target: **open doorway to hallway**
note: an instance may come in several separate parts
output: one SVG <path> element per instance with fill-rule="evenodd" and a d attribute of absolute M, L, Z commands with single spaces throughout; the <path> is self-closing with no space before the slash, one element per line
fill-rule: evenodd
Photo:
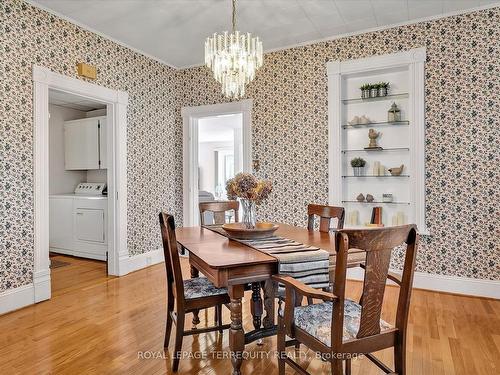
<path fill-rule="evenodd" d="M 242 135 L 242 113 L 222 115 L 201 118 L 198 122 L 198 190 L 199 202 L 211 200 L 226 200 L 225 182 L 236 174 L 243 171 L 243 165 L 242 154 L 243 150 Z"/>
<path fill-rule="evenodd" d="M 199 222 L 199 202 L 227 200 L 225 187 L 226 181 L 240 172 L 251 172 L 251 113 L 252 101 L 247 99 L 243 101 L 193 107 L 184 107 L 182 111 L 184 128 L 184 218 L 183 222 L 184 226 L 196 226 Z"/>

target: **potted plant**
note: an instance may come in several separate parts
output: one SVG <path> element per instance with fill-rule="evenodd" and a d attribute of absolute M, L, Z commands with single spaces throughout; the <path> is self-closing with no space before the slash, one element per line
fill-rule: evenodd
<path fill-rule="evenodd" d="M 362 99 L 366 99 L 370 97 L 370 91 L 371 85 L 369 84 L 365 84 L 360 87 L 361 93 L 361 97 Z"/>
<path fill-rule="evenodd" d="M 378 96 L 378 92 L 379 84 L 374 84 L 370 85 L 370 97 L 373 98 L 377 97 Z"/>
<path fill-rule="evenodd" d="M 351 160 L 351 165 L 353 169 L 353 172 L 354 176 L 362 176 L 363 174 L 363 170 L 366 164 L 366 161 L 363 159 L 359 157 L 358 157 Z"/>
<path fill-rule="evenodd" d="M 380 97 L 387 96 L 388 94 L 388 92 L 390 84 L 389 82 L 380 82 L 378 85 L 378 96 L 382 96 Z"/>

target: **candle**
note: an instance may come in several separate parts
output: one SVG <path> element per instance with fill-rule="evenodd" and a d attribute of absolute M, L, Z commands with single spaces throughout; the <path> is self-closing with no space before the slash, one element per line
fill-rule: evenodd
<path fill-rule="evenodd" d="M 378 176 L 380 173 L 380 163 L 379 161 L 375 161 L 373 167 L 373 174 L 374 176 Z"/>
<path fill-rule="evenodd" d="M 392 224 L 393 226 L 397 226 L 398 224 L 398 219 L 397 215 L 393 215 L 392 218 Z"/>
<path fill-rule="evenodd" d="M 404 213 L 402 212 L 398 212 L 397 215 L 397 224 L 399 225 L 403 225 L 405 224 L 405 220 Z"/>
<path fill-rule="evenodd" d="M 350 213 L 350 225 L 358 225 L 358 212 L 359 211 L 355 210 Z"/>
<path fill-rule="evenodd" d="M 385 166 L 381 165 L 379 167 L 379 171 L 378 175 L 383 176 L 385 175 Z"/>

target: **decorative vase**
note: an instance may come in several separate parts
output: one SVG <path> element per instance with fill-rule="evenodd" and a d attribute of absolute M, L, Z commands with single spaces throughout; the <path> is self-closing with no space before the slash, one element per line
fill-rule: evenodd
<path fill-rule="evenodd" d="M 392 202 L 393 200 L 393 194 L 391 193 L 383 193 L 383 197 L 382 201 L 388 203 Z"/>
<path fill-rule="evenodd" d="M 353 167 L 353 172 L 354 176 L 363 176 L 363 171 L 364 167 Z"/>
<path fill-rule="evenodd" d="M 370 89 L 364 89 L 362 90 L 361 91 L 361 95 L 362 99 L 365 99 L 370 98 Z"/>
<path fill-rule="evenodd" d="M 383 97 L 388 95 L 388 92 L 387 87 L 379 87 L 378 90 L 378 96 Z"/>
<path fill-rule="evenodd" d="M 251 229 L 255 228 L 256 224 L 256 205 L 255 201 L 250 200 L 246 199 L 241 199 L 242 211 L 243 212 L 242 217 L 242 222 L 246 229 Z"/>
<path fill-rule="evenodd" d="M 378 88 L 371 88 L 370 91 L 370 97 L 373 98 L 377 97 L 378 95 Z"/>

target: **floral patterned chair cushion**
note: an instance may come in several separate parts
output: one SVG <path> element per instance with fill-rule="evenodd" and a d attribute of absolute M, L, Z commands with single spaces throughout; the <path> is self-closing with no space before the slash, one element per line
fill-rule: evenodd
<path fill-rule="evenodd" d="M 216 295 L 227 294 L 227 288 L 216 288 L 207 278 L 203 277 L 191 278 L 193 279 L 184 280 L 184 291 L 185 299 L 192 299 L 206 297 Z"/>
<path fill-rule="evenodd" d="M 294 316 L 295 322 L 295 326 L 305 331 L 326 345 L 331 347 L 331 330 L 332 302 L 321 303 L 304 306 L 295 307 L 295 312 Z M 345 299 L 344 308 L 344 316 L 343 339 L 344 341 L 356 338 L 360 326 L 361 306 L 357 303 L 351 300 Z M 382 331 L 392 328 L 390 324 L 380 319 L 380 326 Z"/>

